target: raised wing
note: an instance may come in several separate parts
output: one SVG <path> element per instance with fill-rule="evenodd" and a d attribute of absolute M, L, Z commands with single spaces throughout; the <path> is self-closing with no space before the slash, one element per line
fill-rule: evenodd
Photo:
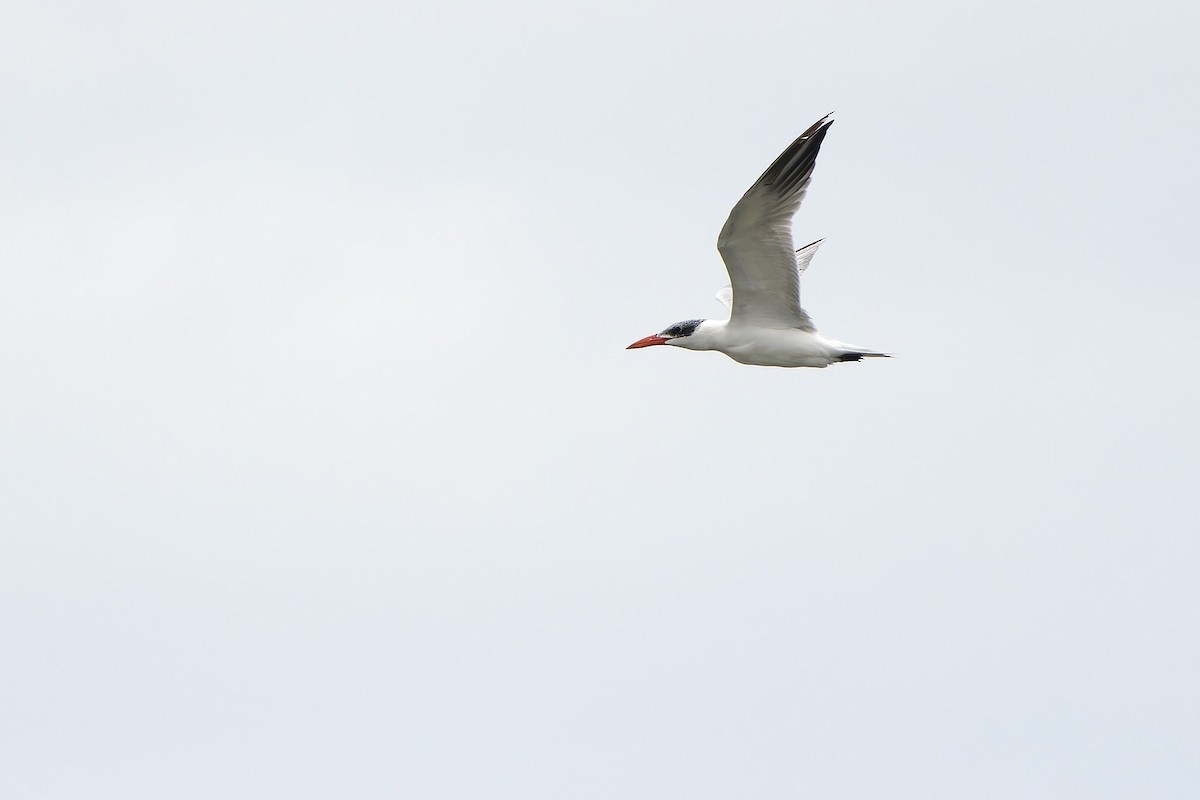
<path fill-rule="evenodd" d="M 827 116 L 810 127 L 779 156 L 734 207 L 719 236 L 718 249 L 726 265 L 733 290 L 732 320 L 767 327 L 815 330 L 811 320 L 799 306 L 799 274 L 806 267 L 820 242 L 816 242 L 795 253 L 792 235 L 792 219 L 804 198 L 821 144 L 833 120 Z"/>
<path fill-rule="evenodd" d="M 716 297 L 726 308 L 732 312 L 733 304 L 733 290 L 731 285 L 727 285 L 717 292 Z"/>
<path fill-rule="evenodd" d="M 802 275 L 806 270 L 820 245 L 823 243 L 824 239 L 820 239 L 796 250 L 795 254 L 796 262 L 797 274 Z"/>
<path fill-rule="evenodd" d="M 809 265 L 817 249 L 824 240 L 822 239 L 796 250 L 796 267 L 798 275 L 802 275 Z M 734 301 L 733 285 L 727 285 L 718 291 L 715 296 L 726 308 L 732 312 Z"/>

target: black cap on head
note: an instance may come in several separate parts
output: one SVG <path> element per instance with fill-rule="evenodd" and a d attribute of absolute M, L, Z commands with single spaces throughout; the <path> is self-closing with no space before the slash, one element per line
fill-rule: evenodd
<path fill-rule="evenodd" d="M 686 337 L 694 333 L 703 320 L 698 319 L 676 323 L 662 331 L 660 335 L 672 338 Z"/>

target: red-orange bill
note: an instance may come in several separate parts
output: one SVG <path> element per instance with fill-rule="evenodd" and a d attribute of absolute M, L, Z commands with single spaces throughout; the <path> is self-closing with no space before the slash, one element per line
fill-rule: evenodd
<path fill-rule="evenodd" d="M 668 341 L 669 337 L 665 337 L 658 335 L 650 335 L 631 344 L 625 349 L 635 349 L 664 344 Z"/>

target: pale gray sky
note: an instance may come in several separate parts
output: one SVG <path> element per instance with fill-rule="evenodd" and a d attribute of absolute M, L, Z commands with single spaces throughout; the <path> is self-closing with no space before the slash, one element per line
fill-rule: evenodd
<path fill-rule="evenodd" d="M 0 795 L 16 798 L 342 798 L 652 800 L 667 798 L 1194 798 L 1200 795 L 1200 589 L 1196 222 L 1200 199 L 1200 8 L 1194 3 L 632 3 L 199 2 L 17 3 L 0 24 L 4 189 L 0 226 L 1 614 Z M 790 139 L 829 110 L 837 113 L 796 228 L 799 241 L 828 237 L 805 280 L 805 305 L 829 335 L 900 354 L 897 359 L 814 370 L 752 369 L 715 354 L 622 348 L 676 320 L 723 314 L 712 293 L 726 282 L 714 239 L 731 205 Z"/>

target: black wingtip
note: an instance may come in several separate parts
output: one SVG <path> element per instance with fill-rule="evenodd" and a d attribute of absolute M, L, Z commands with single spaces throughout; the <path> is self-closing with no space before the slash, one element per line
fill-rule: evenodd
<path fill-rule="evenodd" d="M 782 195 L 786 195 L 811 176 L 823 140 L 833 121 L 828 115 L 812 125 L 788 146 L 759 179 L 759 183 L 771 186 Z"/>

